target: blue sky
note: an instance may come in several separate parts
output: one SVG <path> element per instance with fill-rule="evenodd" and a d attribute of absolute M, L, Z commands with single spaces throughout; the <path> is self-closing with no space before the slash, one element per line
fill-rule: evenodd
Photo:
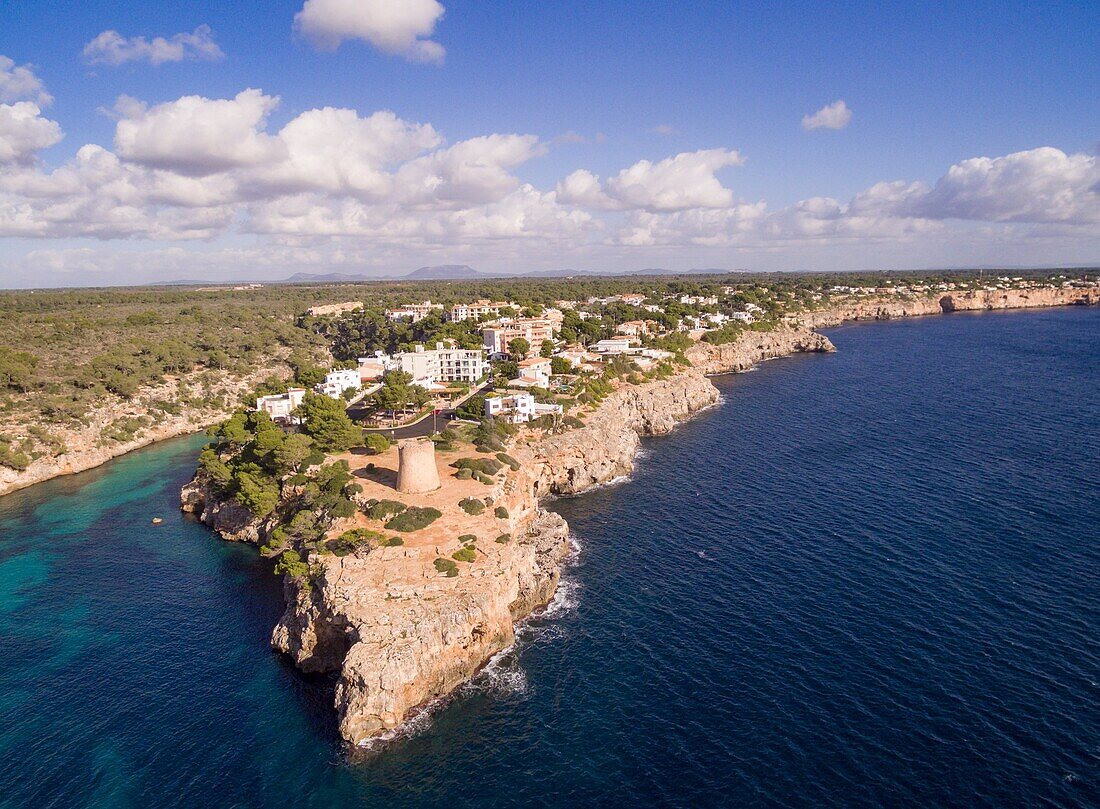
<path fill-rule="evenodd" d="M 452 260 L 490 269 L 577 266 L 611 270 L 651 266 L 783 269 L 990 263 L 1100 262 L 1096 162 L 1100 134 L 1100 5 L 1093 3 L 848 4 L 693 2 L 538 3 L 438 0 L 444 9 L 418 35 L 446 51 L 441 59 L 424 62 L 351 34 L 332 52 L 295 19 L 305 0 L 221 3 L 5 1 L 0 9 L 0 55 L 29 68 L 53 98 L 40 115 L 58 124 L 65 137 L 0 166 L 0 279 L 21 286 L 31 277 L 65 283 L 143 281 L 188 270 L 186 255 L 195 255 L 194 277 L 282 276 L 292 271 L 394 272 Z M 299 222 L 256 228 L 257 193 L 250 178 L 200 169 L 203 183 L 249 187 L 206 213 L 224 223 L 201 233 L 64 225 L 25 192 L 30 172 L 47 177 L 89 143 L 114 151 L 117 119 L 103 113 L 126 95 L 155 108 L 187 96 L 231 100 L 248 87 L 281 99 L 260 131 L 273 136 L 300 114 L 326 107 L 353 109 L 362 118 L 387 109 L 405 122 L 432 125 L 441 140 L 422 154 L 495 133 L 538 136 L 538 145 L 505 168 L 512 184 L 410 203 L 336 189 L 295 187 L 295 202 L 345 210 L 341 224 L 310 229 Z M 90 64 L 82 49 L 105 30 L 149 40 L 193 31 L 206 24 L 224 59 Z M 560 218 L 565 226 L 477 230 L 467 220 L 518 210 L 513 189 L 528 184 L 544 196 L 516 218 Z M 639 170 L 616 187 L 608 179 L 633 166 L 716 149 L 737 151 L 740 164 L 701 169 L 671 164 L 667 172 Z M 339 27 L 353 14 L 387 13 L 388 0 L 313 0 L 316 20 Z M 401 216 L 448 234 L 401 239 L 359 220 L 349 228 L 347 206 L 364 206 L 375 223 Z M 854 196 L 890 180 L 926 184 L 898 200 L 851 207 Z M 802 117 L 842 99 L 852 117 L 844 128 L 805 130 Z M 1008 159 L 1013 161 L 972 167 L 960 187 L 936 186 L 954 165 L 976 158 Z M 558 183 L 580 169 L 601 178 L 592 194 L 563 194 Z M 164 218 L 163 202 L 153 194 L 118 200 Z M 162 171 L 162 165 L 134 153 L 120 156 L 132 171 Z M 798 205 L 818 197 L 837 201 L 838 208 L 816 205 L 810 222 Z M 428 184 L 442 188 L 455 179 L 440 168 Z M 50 194 L 78 193 L 55 178 Z M 261 199 L 288 202 L 268 186 Z M 14 224 L 14 208 L 31 212 Z M 143 267 L 126 257 L 146 254 Z M 35 98 L 0 98 L 10 105 Z M 81 191 L 104 197 L 101 186 Z"/>

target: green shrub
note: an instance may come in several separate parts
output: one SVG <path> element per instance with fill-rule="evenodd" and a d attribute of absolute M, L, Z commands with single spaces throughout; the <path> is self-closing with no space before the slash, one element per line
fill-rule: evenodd
<path fill-rule="evenodd" d="M 372 547 L 378 546 L 386 543 L 385 537 L 377 532 L 362 528 L 346 531 L 336 539 L 328 540 L 325 544 L 326 549 L 339 557 L 343 557 L 362 549 L 368 550 Z"/>
<path fill-rule="evenodd" d="M 277 575 L 288 575 L 295 578 L 304 578 L 308 576 L 309 572 L 309 567 L 301 558 L 298 552 L 291 550 L 286 550 L 279 558 L 274 570 Z"/>
<path fill-rule="evenodd" d="M 388 450 L 390 446 L 390 441 L 383 435 L 379 433 L 368 433 L 365 438 L 365 447 L 374 454 L 380 454 Z"/>
<path fill-rule="evenodd" d="M 459 502 L 460 507 L 467 513 L 473 515 L 478 515 L 484 512 L 485 508 L 485 504 L 480 500 L 468 497 Z"/>
<path fill-rule="evenodd" d="M 383 545 L 387 547 L 401 546 L 404 545 L 404 539 L 398 536 L 393 536 L 383 542 Z"/>
<path fill-rule="evenodd" d="M 465 547 L 452 553 L 452 558 L 458 561 L 470 563 L 476 560 L 476 550 L 472 547 Z"/>
<path fill-rule="evenodd" d="M 376 520 L 384 521 L 393 516 L 405 511 L 408 508 L 402 502 L 391 500 L 377 500 L 369 503 L 366 512 L 367 516 Z"/>
<path fill-rule="evenodd" d="M 518 461 L 505 453 L 501 452 L 496 454 L 497 459 L 508 466 L 514 471 L 519 471 L 521 467 Z"/>
<path fill-rule="evenodd" d="M 493 459 L 485 458 L 463 458 L 451 463 L 452 466 L 459 469 L 469 469 L 475 473 L 479 472 L 486 475 L 495 475 L 503 469 L 503 463 Z"/>
<path fill-rule="evenodd" d="M 502 506 L 498 506 L 494 511 L 495 516 L 500 519 L 509 519 L 509 513 L 507 509 Z"/>
<path fill-rule="evenodd" d="M 496 538 L 495 542 L 501 544 L 506 544 L 511 541 L 511 534 L 505 533 L 500 535 Z"/>
<path fill-rule="evenodd" d="M 485 485 L 493 485 L 495 481 L 491 477 L 478 471 L 475 475 L 475 479 L 481 483 Z"/>
<path fill-rule="evenodd" d="M 473 471 L 468 468 L 459 468 L 454 475 L 454 477 L 461 480 L 472 479 L 473 477 Z"/>
<path fill-rule="evenodd" d="M 477 536 L 473 534 L 465 534 L 458 537 L 458 541 L 463 544 L 467 544 L 472 542 L 476 542 Z"/>
<path fill-rule="evenodd" d="M 346 498 L 337 502 L 330 510 L 330 514 L 336 518 L 348 518 L 354 516 L 357 511 L 355 504 Z"/>
<path fill-rule="evenodd" d="M 437 558 L 434 562 L 435 569 L 439 572 L 444 574 L 448 577 L 454 577 L 458 575 L 458 566 L 454 561 L 442 558 Z"/>
<path fill-rule="evenodd" d="M 439 510 L 429 507 L 411 507 L 406 509 L 386 523 L 387 529 L 407 533 L 423 529 L 443 515 Z"/>
<path fill-rule="evenodd" d="M 8 467 L 17 471 L 23 471 L 30 465 L 31 460 L 25 453 L 17 451 L 13 451 L 6 445 L 0 445 L 0 465 Z"/>

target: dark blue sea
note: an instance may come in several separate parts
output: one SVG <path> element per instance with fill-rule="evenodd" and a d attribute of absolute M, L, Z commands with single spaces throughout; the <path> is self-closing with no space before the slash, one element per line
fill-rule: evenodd
<path fill-rule="evenodd" d="M 1098 807 L 1100 796 L 1100 308 L 960 315 L 832 329 L 838 354 L 778 360 L 719 383 L 725 402 L 664 438 L 647 440 L 634 479 L 552 505 L 568 519 L 580 545 L 552 610 L 523 629 L 516 647 L 407 737 L 358 761 L 348 762 L 336 734 L 330 681 L 302 676 L 267 649 L 270 631 L 283 609 L 281 587 L 254 549 L 223 543 L 177 511 L 178 489 L 190 476 L 201 438 L 171 441 L 86 473 L 0 499 L 0 807 L 438 807 L 621 806 Z"/>

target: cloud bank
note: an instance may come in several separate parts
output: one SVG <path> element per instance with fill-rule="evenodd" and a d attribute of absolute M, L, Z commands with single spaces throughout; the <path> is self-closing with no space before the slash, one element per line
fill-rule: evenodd
<path fill-rule="evenodd" d="M 83 47 L 83 57 L 87 64 L 117 66 L 130 62 L 145 62 L 155 67 L 167 63 L 199 60 L 216 61 L 224 58 L 224 54 L 214 40 L 211 28 L 206 25 L 200 25 L 192 33 L 179 33 L 167 38 L 158 36 L 150 40 L 140 36 L 127 38 L 113 30 L 105 30 Z"/>
<path fill-rule="evenodd" d="M 269 124 L 281 101 L 259 89 L 246 89 L 227 99 L 190 96 L 152 105 L 122 96 L 111 147 L 87 143 L 54 167 L 46 165 L 40 154 L 62 140 L 62 128 L 32 99 L 0 104 L 0 236 L 36 240 L 88 240 L 143 242 L 170 267 L 188 253 L 212 267 L 248 262 L 251 267 L 387 266 L 457 260 L 487 264 L 556 266 L 603 260 L 651 265 L 668 255 L 736 256 L 746 251 L 806 250 L 838 246 L 899 251 L 936 245 L 995 246 L 1037 244 L 1045 240 L 1094 245 L 1100 242 L 1100 158 L 1044 146 L 1007 155 L 961 159 L 932 182 L 902 180 L 876 183 L 845 200 L 816 196 L 776 210 L 761 200 L 742 200 L 734 189 L 746 160 L 738 151 L 722 148 L 687 151 L 657 159 L 641 159 L 602 178 L 590 169 L 578 168 L 547 189 L 523 180 L 524 169 L 547 153 L 551 144 L 531 133 L 490 133 L 450 143 L 431 123 L 407 120 L 386 109 L 367 113 L 335 106 L 304 110 L 276 129 Z M 73 266 L 120 266 L 134 252 L 45 247 L 31 251 L 38 261 Z M 45 90 L 24 80 L 18 94 L 34 96 Z"/>

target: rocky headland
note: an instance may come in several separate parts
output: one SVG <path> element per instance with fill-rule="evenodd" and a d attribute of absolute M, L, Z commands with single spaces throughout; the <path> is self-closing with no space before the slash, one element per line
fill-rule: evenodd
<path fill-rule="evenodd" d="M 672 377 L 617 388 L 574 429 L 549 435 L 523 430 L 508 449 L 518 466 L 494 478 L 491 490 L 474 481 L 456 481 L 446 470 L 457 455 L 441 454 L 438 460 L 444 484 L 440 491 L 416 497 L 416 504 L 437 507 L 444 515 L 434 526 L 407 537 L 404 544 L 345 556 L 312 554 L 308 582 L 287 575 L 285 582 L 286 612 L 272 633 L 272 648 L 288 655 L 303 671 L 337 673 L 335 704 L 342 736 L 356 746 L 396 731 L 408 719 L 473 676 L 494 655 L 514 642 L 514 625 L 547 603 L 557 589 L 562 558 L 568 553 L 568 525 L 540 504 L 548 497 L 574 495 L 631 473 L 641 436 L 667 435 L 680 423 L 719 401 L 718 391 L 707 376 L 748 370 L 758 363 L 791 354 L 835 351 L 833 344 L 814 329 L 850 320 L 878 320 L 957 311 L 1053 306 L 1096 302 L 1083 290 L 1040 290 L 999 293 L 966 292 L 923 299 L 862 301 L 826 310 L 799 313 L 771 331 L 748 331 L 724 346 L 698 342 L 685 353 L 690 365 Z M 201 471 L 182 493 L 183 507 L 227 539 L 261 544 L 272 526 L 256 523 L 242 506 L 218 499 Z M 367 487 L 361 498 L 385 496 L 396 478 L 396 456 L 376 459 L 372 473 L 362 472 L 362 459 L 347 457 Z M 432 563 L 453 553 L 462 537 L 476 536 L 476 561 L 450 577 Z M 486 495 L 508 515 L 471 515 L 454 506 L 461 498 Z M 361 519 L 333 524 L 333 533 L 364 524 Z M 506 541 L 492 540 L 499 531 Z"/>

